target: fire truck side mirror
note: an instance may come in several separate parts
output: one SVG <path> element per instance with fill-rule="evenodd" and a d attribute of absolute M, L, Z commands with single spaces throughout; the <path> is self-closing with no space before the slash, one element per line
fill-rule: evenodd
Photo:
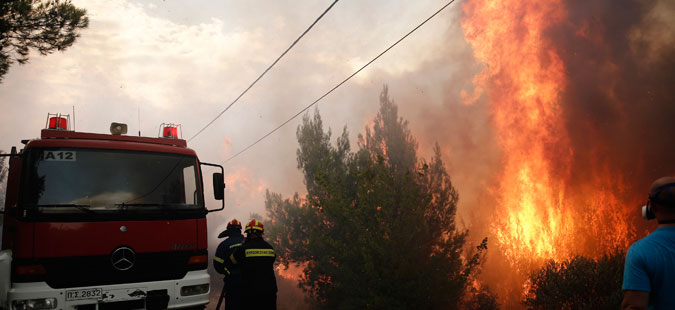
<path fill-rule="evenodd" d="M 224 177 L 222 173 L 213 173 L 213 186 L 214 198 L 217 200 L 223 200 L 224 198 L 224 190 L 225 188 Z"/>
<path fill-rule="evenodd" d="M 215 209 L 207 210 L 207 212 L 215 212 L 223 210 L 225 206 L 224 191 L 225 187 L 224 178 L 224 169 L 222 165 L 200 162 L 199 165 L 209 166 L 219 168 L 220 172 L 218 173 L 213 173 L 213 185 L 214 199 L 222 201 L 220 209 Z"/>

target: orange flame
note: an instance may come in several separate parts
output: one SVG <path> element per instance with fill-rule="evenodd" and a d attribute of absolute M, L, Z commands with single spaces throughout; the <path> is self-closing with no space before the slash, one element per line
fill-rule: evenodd
<path fill-rule="evenodd" d="M 623 204 L 618 195 L 625 189 L 622 181 L 598 158 L 588 164 L 595 178 L 572 182 L 573 156 L 573 152 L 563 116 L 564 106 L 561 97 L 568 83 L 564 64 L 554 45 L 546 35 L 546 30 L 565 21 L 568 13 L 561 0 L 539 1 L 493 0 L 475 0 L 464 3 L 465 20 L 461 23 L 467 38 L 473 49 L 475 58 L 486 66 L 474 80 L 474 94 L 461 93 L 468 105 L 486 94 L 499 143 L 503 151 L 502 166 L 496 190 L 492 193 L 497 204 L 493 220 L 489 230 L 499 247 L 497 251 L 524 280 L 525 274 L 549 259 L 563 260 L 577 253 L 596 257 L 613 248 L 627 246 L 633 232 L 628 223 L 628 216 L 620 211 Z"/>
<path fill-rule="evenodd" d="M 486 1 L 469 1 L 464 7 L 468 17 L 463 24 L 467 39 L 471 42 L 476 58 L 488 65 L 474 81 L 478 91 L 487 89 L 499 141 L 504 151 L 504 169 L 501 177 L 497 199 L 499 206 L 497 218 L 502 219 L 493 225 L 492 229 L 501 245 L 505 245 L 506 257 L 514 264 L 521 255 L 537 258 L 564 258 L 570 254 L 565 237 L 571 235 L 574 229 L 572 214 L 562 207 L 564 196 L 564 180 L 568 171 L 567 163 L 571 154 L 560 112 L 559 94 L 565 87 L 564 65 L 541 33 L 549 26 L 564 19 L 566 13 L 559 1 L 527 3 L 519 1 Z"/>
<path fill-rule="evenodd" d="M 276 271 L 279 276 L 284 278 L 298 281 L 302 278 L 304 265 L 294 265 L 296 264 L 284 265 L 280 264 L 276 267 Z"/>

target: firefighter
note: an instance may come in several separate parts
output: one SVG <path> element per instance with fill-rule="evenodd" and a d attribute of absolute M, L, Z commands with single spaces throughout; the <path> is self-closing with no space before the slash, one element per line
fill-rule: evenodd
<path fill-rule="evenodd" d="M 239 266 L 226 266 L 225 262 L 234 251 L 242 245 L 244 238 L 241 232 L 242 226 L 240 221 L 234 219 L 227 223 L 226 230 L 219 234 L 218 238 L 228 237 L 219 244 L 213 259 L 213 265 L 216 271 L 224 275 L 224 286 L 216 309 L 219 310 L 223 298 L 225 298 L 225 310 L 238 310 L 242 308 L 241 303 L 241 299 L 242 273 Z"/>
<path fill-rule="evenodd" d="M 267 310 L 276 309 L 276 298 L 277 288 L 274 270 L 274 264 L 276 257 L 273 247 L 266 242 L 263 238 L 264 228 L 262 223 L 254 219 L 245 226 L 246 238 L 242 246 L 236 249 L 226 262 L 232 266 L 241 266 L 243 281 L 242 285 L 244 302 L 248 303 L 255 302 L 255 308 Z"/>

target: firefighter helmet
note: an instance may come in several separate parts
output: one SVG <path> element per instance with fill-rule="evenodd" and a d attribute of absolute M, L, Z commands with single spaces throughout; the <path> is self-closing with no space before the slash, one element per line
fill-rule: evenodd
<path fill-rule="evenodd" d="M 227 237 L 233 234 L 241 234 L 241 229 L 242 227 L 241 222 L 236 219 L 234 219 L 227 223 L 226 230 L 222 231 L 218 236 L 218 238 L 222 238 Z"/>
<path fill-rule="evenodd" d="M 252 219 L 246 226 L 245 231 L 246 233 L 257 232 L 264 233 L 264 228 L 263 224 L 255 219 Z"/>
<path fill-rule="evenodd" d="M 236 219 L 234 219 L 229 222 L 228 221 L 227 228 L 225 229 L 236 228 L 241 229 L 242 225 L 241 222 Z"/>

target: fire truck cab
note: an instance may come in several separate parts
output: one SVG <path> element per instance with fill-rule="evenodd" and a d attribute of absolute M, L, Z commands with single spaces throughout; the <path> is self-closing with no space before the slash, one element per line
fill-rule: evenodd
<path fill-rule="evenodd" d="M 113 123 L 110 135 L 70 131 L 67 117 L 50 115 L 39 139 L 24 140 L 25 148 L 18 153 L 14 147 L 9 157 L 9 166 L 0 255 L 0 309 L 187 309 L 203 309 L 209 300 L 210 284 L 208 270 L 206 213 L 224 209 L 206 210 L 201 166 L 205 165 L 219 167 L 221 172 L 213 174 L 214 197 L 223 201 L 224 184 L 222 166 L 200 162 L 195 152 L 187 147 L 186 141 L 178 137 L 177 125 L 164 125 L 158 138 L 126 136 L 126 125 Z"/>

